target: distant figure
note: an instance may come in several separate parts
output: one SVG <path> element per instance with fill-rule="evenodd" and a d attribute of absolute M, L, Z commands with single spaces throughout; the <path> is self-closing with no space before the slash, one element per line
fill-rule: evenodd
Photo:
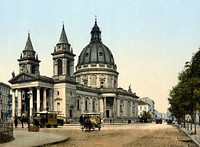
<path fill-rule="evenodd" d="M 17 128 L 18 124 L 18 118 L 16 116 L 14 120 L 15 128 Z"/>
<path fill-rule="evenodd" d="M 21 120 L 22 128 L 24 128 L 24 125 L 23 125 L 25 117 L 23 116 L 25 115 L 22 115 Z"/>

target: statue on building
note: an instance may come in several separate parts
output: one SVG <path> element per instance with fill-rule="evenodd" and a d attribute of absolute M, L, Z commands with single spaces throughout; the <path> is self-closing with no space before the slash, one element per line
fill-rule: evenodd
<path fill-rule="evenodd" d="M 13 79 L 15 76 L 15 72 L 13 70 L 12 75 Z"/>
<path fill-rule="evenodd" d="M 132 93 L 131 85 L 130 83 L 128 90 L 128 92 L 131 92 Z"/>

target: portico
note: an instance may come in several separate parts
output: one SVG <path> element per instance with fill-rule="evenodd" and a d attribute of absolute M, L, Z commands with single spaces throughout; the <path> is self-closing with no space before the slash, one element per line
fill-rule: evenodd
<path fill-rule="evenodd" d="M 12 105 L 12 116 L 22 116 L 22 114 L 27 115 L 29 110 L 30 117 L 31 115 L 32 117 L 33 112 L 46 111 L 48 107 L 49 110 L 53 110 L 53 106 L 52 89 L 52 84 L 44 81 L 31 81 L 22 80 L 21 76 L 34 80 L 33 76 L 31 79 L 31 75 L 28 75 L 24 73 L 19 76 L 13 78 L 11 81 L 13 83 L 12 88 L 13 95 L 12 100 L 14 102 Z M 21 82 L 19 82 L 19 78 L 20 80 L 21 78 Z M 15 85 L 14 83 L 17 81 L 18 81 Z"/>

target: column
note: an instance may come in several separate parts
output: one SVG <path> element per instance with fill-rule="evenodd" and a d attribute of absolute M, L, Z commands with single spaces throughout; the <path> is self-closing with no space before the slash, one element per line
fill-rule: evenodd
<path fill-rule="evenodd" d="M 99 100 L 99 104 L 98 102 L 99 106 L 99 111 L 101 114 L 102 117 L 103 115 L 103 99 L 101 97 Z"/>
<path fill-rule="evenodd" d="M 37 112 L 40 112 L 40 87 L 37 87 Z"/>
<path fill-rule="evenodd" d="M 56 75 L 55 70 L 55 59 L 53 62 L 53 75 Z"/>
<path fill-rule="evenodd" d="M 123 100 L 124 104 L 123 105 L 123 117 L 128 116 L 126 115 L 127 113 L 127 109 L 128 105 L 127 107 L 127 101 L 125 100 Z"/>
<path fill-rule="evenodd" d="M 133 103 L 134 102 L 130 101 L 130 117 L 133 117 Z"/>
<path fill-rule="evenodd" d="M 89 99 L 89 112 L 93 112 L 93 98 L 91 96 Z"/>
<path fill-rule="evenodd" d="M 19 89 L 18 92 L 18 116 L 21 116 L 21 112 L 22 104 L 22 100 L 21 89 Z"/>
<path fill-rule="evenodd" d="M 51 88 L 49 91 L 49 110 L 54 110 L 54 103 L 53 94 L 53 90 Z"/>
<path fill-rule="evenodd" d="M 116 114 L 117 110 L 116 107 L 117 109 L 116 104 L 116 97 L 114 97 L 113 100 L 113 117 L 116 118 Z"/>
<path fill-rule="evenodd" d="M 104 117 L 106 117 L 106 97 L 104 97 Z"/>
<path fill-rule="evenodd" d="M 121 116 L 120 115 L 120 101 L 121 100 L 117 99 L 117 117 Z"/>
<path fill-rule="evenodd" d="M 88 86 L 91 86 L 91 75 L 89 73 L 88 78 Z"/>
<path fill-rule="evenodd" d="M 33 90 L 34 89 L 30 88 L 29 99 L 29 107 L 30 109 L 29 111 L 31 118 L 33 114 Z"/>
<path fill-rule="evenodd" d="M 15 90 L 12 90 L 12 116 L 14 119 L 15 115 L 15 108 L 16 110 L 15 105 Z"/>
<path fill-rule="evenodd" d="M 44 88 L 43 93 L 43 111 L 44 111 L 48 110 L 46 109 L 46 105 L 47 101 L 46 100 L 47 90 L 48 89 Z"/>
<path fill-rule="evenodd" d="M 72 62 L 71 63 L 70 69 L 71 67 L 70 71 L 70 75 L 73 75 L 74 73 L 74 61 Z"/>
<path fill-rule="evenodd" d="M 81 113 L 84 113 L 85 109 L 85 99 L 82 95 L 81 97 Z"/>
<path fill-rule="evenodd" d="M 63 68 L 62 74 L 67 74 L 67 65 L 66 67 L 67 63 L 67 60 L 64 58 L 62 61 L 62 70 Z"/>

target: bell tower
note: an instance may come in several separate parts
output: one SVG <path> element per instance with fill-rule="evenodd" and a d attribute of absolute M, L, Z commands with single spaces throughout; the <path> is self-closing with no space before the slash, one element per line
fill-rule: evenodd
<path fill-rule="evenodd" d="M 38 60 L 38 56 L 34 50 L 32 44 L 30 36 L 30 33 L 28 33 L 28 36 L 25 47 L 20 56 L 20 59 L 18 59 L 19 63 L 19 73 L 23 73 L 22 72 L 38 75 L 40 74 L 39 69 L 39 63 L 42 61 Z"/>
<path fill-rule="evenodd" d="M 74 60 L 75 54 L 73 54 L 73 48 L 72 50 L 71 46 L 68 41 L 64 26 L 64 23 L 62 29 L 61 34 L 59 40 L 59 41 L 54 48 L 54 52 L 51 54 L 53 57 L 53 78 L 56 79 L 63 80 L 67 78 L 65 77 L 70 77 L 74 75 Z"/>

